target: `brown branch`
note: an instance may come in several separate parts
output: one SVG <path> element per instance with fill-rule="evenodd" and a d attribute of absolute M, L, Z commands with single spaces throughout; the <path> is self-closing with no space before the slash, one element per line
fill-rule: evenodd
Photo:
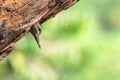
<path fill-rule="evenodd" d="M 77 0 L 0 0 L 0 59 L 1 59 L 9 53 L 12 49 L 13 44 L 17 42 L 20 39 L 27 33 L 30 31 L 31 26 L 35 24 L 38 20 L 41 24 L 50 18 L 54 16 L 59 12 L 68 8 L 77 2 L 79 1 Z"/>

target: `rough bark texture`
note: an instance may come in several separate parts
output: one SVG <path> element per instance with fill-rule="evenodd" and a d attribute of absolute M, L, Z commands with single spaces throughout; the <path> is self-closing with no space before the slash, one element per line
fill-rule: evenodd
<path fill-rule="evenodd" d="M 54 16 L 59 12 L 68 8 L 77 2 L 79 1 L 77 0 L 0 0 L 0 59 L 1 59 L 9 53 L 12 49 L 13 44 L 23 37 L 24 35 L 30 31 L 31 26 L 35 24 L 38 20 L 41 24 L 50 18 Z"/>

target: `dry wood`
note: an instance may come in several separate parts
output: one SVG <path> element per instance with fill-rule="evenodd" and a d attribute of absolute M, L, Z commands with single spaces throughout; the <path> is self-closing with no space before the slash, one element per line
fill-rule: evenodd
<path fill-rule="evenodd" d="M 24 35 L 30 31 L 31 27 L 32 26 L 37 22 L 41 23 L 41 24 L 50 18 L 54 16 L 59 12 L 68 8 L 77 2 L 79 1 L 77 0 L 0 0 L 0 59 L 1 59 L 9 53 L 12 49 L 13 44 L 23 37 Z"/>

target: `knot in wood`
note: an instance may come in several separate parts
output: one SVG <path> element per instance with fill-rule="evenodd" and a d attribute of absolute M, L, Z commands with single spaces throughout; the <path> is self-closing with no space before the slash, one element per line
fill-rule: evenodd
<path fill-rule="evenodd" d="M 58 0 L 50 0 L 48 3 L 48 7 L 51 8 L 55 6 L 57 1 Z"/>

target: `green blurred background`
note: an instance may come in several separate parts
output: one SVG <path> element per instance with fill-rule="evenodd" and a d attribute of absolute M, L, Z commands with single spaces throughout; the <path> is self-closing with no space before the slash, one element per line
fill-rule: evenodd
<path fill-rule="evenodd" d="M 40 37 L 42 49 L 39 49 L 34 39 L 31 35 L 32 34 L 28 34 L 24 37 L 15 45 L 15 49 L 14 50 L 8 57 L 1 61 L 0 62 L 0 80 L 120 80 L 120 0 L 81 0 L 81 1 L 77 3 L 77 4 L 65 11 L 63 11 L 56 16 L 56 17 L 49 20 L 42 24 L 43 31 Z"/>

